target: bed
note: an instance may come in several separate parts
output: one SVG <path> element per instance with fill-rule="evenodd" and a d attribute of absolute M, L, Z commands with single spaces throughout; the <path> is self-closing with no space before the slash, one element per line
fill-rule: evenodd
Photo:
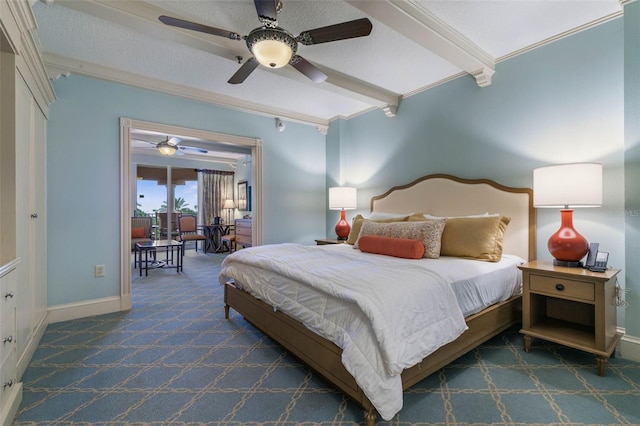
<path fill-rule="evenodd" d="M 448 324 L 444 327 L 433 326 L 432 330 L 452 330 L 446 335 L 437 332 L 433 342 L 424 334 L 414 334 L 419 337 L 410 339 L 421 348 L 405 357 L 406 348 L 383 333 L 398 333 L 399 328 L 381 327 L 375 316 L 393 317 L 393 305 L 376 308 L 369 325 L 366 318 L 330 319 L 342 330 L 340 321 L 346 321 L 344 327 L 356 330 L 354 334 L 360 336 L 363 329 L 371 330 L 374 337 L 365 337 L 365 343 L 355 342 L 357 350 L 344 344 L 344 338 L 335 339 L 334 334 L 316 326 L 315 306 L 328 306 L 327 311 L 345 312 L 342 306 L 333 307 L 332 303 L 357 304 L 364 313 L 372 310 L 360 299 L 379 298 L 390 300 L 397 297 L 383 286 L 381 295 L 371 296 L 365 286 L 346 272 L 348 265 L 380 264 L 387 271 L 394 267 L 395 258 L 361 252 L 349 245 L 307 247 L 285 244 L 281 245 L 256 247 L 225 259 L 220 278 L 224 286 L 225 314 L 228 319 L 231 308 L 243 315 L 248 321 L 300 359 L 366 410 L 364 417 L 367 426 L 375 425 L 378 413 L 385 419 L 392 417 L 401 407 L 403 391 L 487 340 L 521 321 L 521 306 L 519 289 L 500 295 L 488 306 L 473 305 L 433 320 Z M 443 287 L 441 275 L 462 269 L 462 263 L 471 263 L 481 270 L 505 263 L 509 271 L 517 270 L 517 264 L 533 259 L 535 251 L 535 214 L 531 189 L 506 187 L 489 180 L 468 180 L 446 175 L 428 175 L 406 185 L 395 187 L 371 200 L 371 218 L 428 213 L 428 220 L 444 218 L 501 216 L 510 218 L 502 239 L 502 249 L 499 261 L 491 262 L 470 261 L 447 256 L 437 259 L 398 259 L 394 277 L 411 291 L 418 291 L 410 285 L 424 264 L 436 269 L 432 292 L 442 292 L 444 300 L 428 307 L 412 306 L 412 310 L 421 309 L 425 311 L 456 303 L 460 293 L 469 292 L 462 284 L 459 288 L 448 282 Z M 357 357 L 351 355 L 370 351 L 368 340 L 389 340 L 390 345 L 370 353 L 372 369 L 382 366 L 381 379 L 370 380 L 368 375 L 361 374 Z M 291 256 L 303 256 L 299 262 L 305 265 L 303 269 L 289 275 L 273 266 L 269 256 L 277 252 L 287 260 Z M 291 298 L 312 300 L 311 307 L 301 311 L 292 308 Z M 329 279 L 315 276 L 315 270 L 324 269 L 322 261 L 336 269 Z M 427 333 L 430 326 L 420 315 L 416 328 Z M 485 282 L 497 280 L 496 272 L 483 274 Z M 249 259 L 258 259 L 252 268 L 241 264 Z M 451 273 L 453 281 L 465 283 L 465 278 Z M 313 285 L 310 289 L 302 283 L 308 276 Z M 341 290 L 325 290 L 325 286 L 334 285 Z M 423 358 L 415 355 L 428 354 Z"/>

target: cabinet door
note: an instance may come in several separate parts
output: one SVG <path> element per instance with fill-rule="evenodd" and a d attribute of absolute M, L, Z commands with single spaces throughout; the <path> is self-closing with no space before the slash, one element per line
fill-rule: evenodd
<path fill-rule="evenodd" d="M 21 366 L 26 368 L 27 359 L 22 359 L 33 342 L 35 329 L 43 320 L 46 313 L 46 252 L 45 187 L 46 171 L 45 167 L 46 149 L 44 144 L 46 120 L 37 106 L 25 82 L 17 74 L 16 79 L 16 164 L 24 165 L 16 170 L 16 252 L 21 261 L 18 267 L 18 285 L 16 299 L 16 316 L 18 361 Z"/>

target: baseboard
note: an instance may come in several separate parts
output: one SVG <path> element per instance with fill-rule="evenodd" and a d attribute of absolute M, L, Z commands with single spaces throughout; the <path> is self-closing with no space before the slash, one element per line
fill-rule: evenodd
<path fill-rule="evenodd" d="M 48 307 L 47 318 L 47 323 L 54 323 L 93 316 L 121 311 L 121 300 L 119 296 L 91 300 L 68 304 L 52 306 Z"/>
<path fill-rule="evenodd" d="M 625 359 L 640 362 L 640 338 L 631 336 L 624 335 L 620 342 L 620 356 Z"/>
<path fill-rule="evenodd" d="M 8 389 L 3 391 L 7 394 L 2 396 L 5 398 L 3 408 L 0 414 L 2 421 L 2 426 L 11 426 L 16 415 L 20 405 L 22 401 L 23 391 L 22 386 L 22 382 L 18 382 Z"/>
<path fill-rule="evenodd" d="M 44 315 L 41 322 L 37 325 L 28 344 L 22 355 L 17 362 L 17 377 L 21 379 L 27 368 L 36 350 L 39 343 L 47 328 L 48 324 L 46 320 L 47 316 Z"/>

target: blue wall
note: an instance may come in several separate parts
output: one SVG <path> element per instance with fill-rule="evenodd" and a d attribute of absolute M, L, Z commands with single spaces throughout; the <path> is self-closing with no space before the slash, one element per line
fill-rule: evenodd
<path fill-rule="evenodd" d="M 47 170 L 48 186 L 48 304 L 52 306 L 120 295 L 119 267 L 120 191 L 119 118 L 123 117 L 262 139 L 263 147 L 264 228 L 263 241 L 268 244 L 289 241 L 311 244 L 314 239 L 325 236 L 325 137 L 314 128 L 294 123 L 287 123 L 286 131 L 281 133 L 276 130 L 272 118 L 257 116 L 186 99 L 95 79 L 72 75 L 53 82 L 58 100 L 51 106 L 48 128 Z M 105 278 L 94 278 L 95 264 L 104 264 L 107 272 Z"/>
<path fill-rule="evenodd" d="M 602 250 L 610 252 L 610 265 L 622 269 L 621 282 L 625 282 L 625 225 L 624 136 L 624 35 L 623 18 L 610 22 L 561 40 L 498 64 L 491 86 L 481 89 L 469 75 L 403 100 L 395 118 L 387 118 L 379 110 L 336 124 L 341 150 L 332 149 L 333 156 L 340 164 L 333 172 L 332 180 L 358 187 L 358 211 L 348 214 L 368 213 L 370 197 L 384 193 L 391 186 L 408 183 L 421 176 L 434 173 L 445 173 L 467 178 L 490 178 L 504 185 L 532 187 L 532 169 L 544 165 L 572 162 L 598 162 L 604 164 L 604 205 L 600 208 L 575 210 L 574 225 L 588 240 L 599 242 Z M 554 209 L 538 209 L 537 259 L 551 260 L 547 247 L 547 240 L 559 227 L 559 211 Z M 332 233 L 332 226 L 338 219 L 337 212 L 328 212 L 327 233 Z M 624 326 L 624 311 L 619 310 L 619 324 Z"/>

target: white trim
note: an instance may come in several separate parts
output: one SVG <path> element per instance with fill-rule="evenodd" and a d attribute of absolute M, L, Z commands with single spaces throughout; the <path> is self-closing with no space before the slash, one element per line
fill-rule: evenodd
<path fill-rule="evenodd" d="M 93 316 L 116 312 L 120 311 L 120 297 L 116 296 L 66 304 L 61 305 L 49 306 L 47 310 L 47 318 L 46 323 L 50 324 L 60 322 Z"/>
<path fill-rule="evenodd" d="M 49 73 L 49 78 L 53 80 L 69 73 L 91 77 L 155 91 L 222 106 L 228 108 L 267 117 L 279 117 L 286 120 L 316 127 L 321 132 L 325 135 L 329 125 L 329 121 L 303 114 L 292 113 L 290 110 L 278 109 L 264 105 L 210 92 L 203 90 L 133 73 L 53 54 L 45 53 L 43 59 Z"/>
<path fill-rule="evenodd" d="M 623 16 L 623 11 L 621 10 L 585 24 L 541 41 L 505 55 L 496 59 L 496 63 L 502 62 L 525 53 L 527 53 L 538 48 L 555 42 L 578 33 L 592 28 Z"/>
<path fill-rule="evenodd" d="M 623 359 L 635 361 L 640 363 L 640 338 L 632 336 L 624 335 L 620 342 L 620 354 Z"/>
<path fill-rule="evenodd" d="M 495 71 L 495 59 L 476 44 L 432 13 L 413 0 L 394 0 L 376 1 L 346 0 L 349 4 L 372 17 L 447 61 L 464 70 L 475 77 L 479 86 L 484 87 L 490 85 L 492 76 Z"/>
<path fill-rule="evenodd" d="M 262 140 L 258 138 L 247 137 L 189 128 L 159 123 L 136 120 L 120 117 L 120 146 L 121 150 L 120 177 L 121 227 L 120 245 L 121 257 L 120 266 L 121 288 L 119 301 L 120 305 L 119 310 L 126 310 L 131 309 L 131 267 L 130 218 L 133 211 L 131 197 L 132 192 L 131 183 L 131 129 L 160 132 L 167 134 L 177 134 L 232 145 L 238 145 L 251 148 L 252 164 L 252 185 L 254 189 L 252 195 L 255 206 L 252 210 L 252 237 L 253 245 L 262 245 L 263 201 L 262 192 Z"/>

